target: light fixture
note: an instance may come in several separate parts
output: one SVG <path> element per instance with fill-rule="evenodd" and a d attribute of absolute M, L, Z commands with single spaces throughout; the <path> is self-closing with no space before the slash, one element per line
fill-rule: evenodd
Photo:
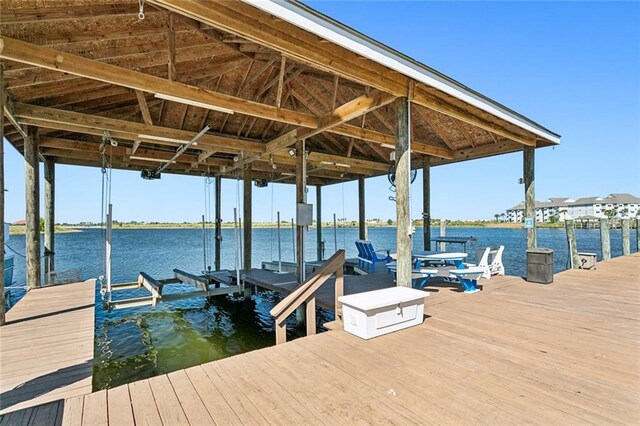
<path fill-rule="evenodd" d="M 159 141 L 166 142 L 183 144 L 187 142 L 186 140 L 165 137 L 153 135 L 142 134 L 138 134 L 138 138 L 140 139 L 144 139 L 154 141 Z"/>
<path fill-rule="evenodd" d="M 156 98 L 185 104 L 203 108 L 229 114 L 234 114 L 234 111 L 230 109 L 193 100 L 178 97 L 161 93 L 156 93 L 155 96 Z"/>
<path fill-rule="evenodd" d="M 168 160 L 162 159 L 150 158 L 146 157 L 134 156 L 130 156 L 129 159 L 132 160 L 139 160 L 153 162 L 165 163 Z M 175 162 L 176 161 L 172 162 L 175 163 Z"/>
<path fill-rule="evenodd" d="M 292 148 L 291 147 L 288 151 L 288 154 L 292 157 L 294 157 L 296 154 L 296 150 Z"/>
<path fill-rule="evenodd" d="M 329 165 L 339 167 L 350 168 L 351 166 L 347 164 L 338 163 L 334 162 L 325 161 L 321 161 L 321 164 Z"/>

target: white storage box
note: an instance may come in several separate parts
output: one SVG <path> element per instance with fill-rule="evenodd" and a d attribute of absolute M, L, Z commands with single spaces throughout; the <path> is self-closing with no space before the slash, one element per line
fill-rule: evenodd
<path fill-rule="evenodd" d="M 343 305 L 343 316 L 344 330 L 364 339 L 368 339 L 423 323 L 424 307 L 424 298 L 430 295 L 427 292 L 406 287 L 393 287 L 391 288 L 343 296 L 338 299 Z"/>

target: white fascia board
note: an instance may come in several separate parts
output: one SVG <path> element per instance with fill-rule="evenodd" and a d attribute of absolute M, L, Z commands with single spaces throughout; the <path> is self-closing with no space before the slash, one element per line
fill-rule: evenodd
<path fill-rule="evenodd" d="M 526 130 L 554 143 L 560 144 L 560 136 L 542 127 L 520 115 L 506 108 L 444 76 L 433 71 L 425 66 L 400 55 L 385 47 L 374 43 L 353 31 L 329 21 L 319 14 L 311 13 L 300 5 L 286 0 L 241 0 L 244 2 L 340 46 L 398 72 L 419 82 L 426 84 Z"/>

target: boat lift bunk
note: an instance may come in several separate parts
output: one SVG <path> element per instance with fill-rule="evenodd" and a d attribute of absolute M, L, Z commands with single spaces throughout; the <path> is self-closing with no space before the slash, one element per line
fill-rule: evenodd
<path fill-rule="evenodd" d="M 145 296 L 119 300 L 113 300 L 109 297 L 105 302 L 108 309 L 118 309 L 145 306 L 149 306 L 156 307 L 157 303 L 174 301 L 192 298 L 217 296 L 220 295 L 230 295 L 236 293 L 240 293 L 244 291 L 244 283 L 239 284 L 235 282 L 233 275 L 228 276 L 229 282 L 222 281 L 222 276 L 215 276 L 211 274 L 200 276 L 185 272 L 178 269 L 174 269 L 174 278 L 157 280 L 144 272 L 140 272 L 137 282 L 113 284 L 111 286 L 111 291 L 144 288 L 149 291 L 150 296 Z M 198 291 L 189 291 L 182 293 L 163 294 L 163 290 L 166 285 L 177 284 L 177 283 L 192 284 Z"/>

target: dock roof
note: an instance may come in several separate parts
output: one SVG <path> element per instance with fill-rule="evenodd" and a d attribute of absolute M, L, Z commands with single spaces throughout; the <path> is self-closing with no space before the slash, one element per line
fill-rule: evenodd
<path fill-rule="evenodd" d="M 40 152 L 59 163 L 102 167 L 105 161 L 117 169 L 154 169 L 173 158 L 176 150 L 209 124 L 212 129 L 167 167 L 167 173 L 237 177 L 250 163 L 255 179 L 294 181 L 295 161 L 286 151 L 298 140 L 305 139 L 308 152 L 308 184 L 320 185 L 387 173 L 395 140 L 395 101 L 406 96 L 411 102 L 413 164 L 428 156 L 433 166 L 523 150 L 524 146 L 542 147 L 559 143 L 560 137 L 548 129 L 442 74 L 298 2 L 269 0 L 213 1 L 145 0 L 142 20 L 137 0 L 9 0 L 3 2 L 0 26 L 0 57 L 3 61 L 8 104 L 4 112 L 9 116 L 5 136 L 21 152 L 25 126 L 39 126 Z M 109 137 L 117 141 L 117 146 L 101 145 Z"/>

